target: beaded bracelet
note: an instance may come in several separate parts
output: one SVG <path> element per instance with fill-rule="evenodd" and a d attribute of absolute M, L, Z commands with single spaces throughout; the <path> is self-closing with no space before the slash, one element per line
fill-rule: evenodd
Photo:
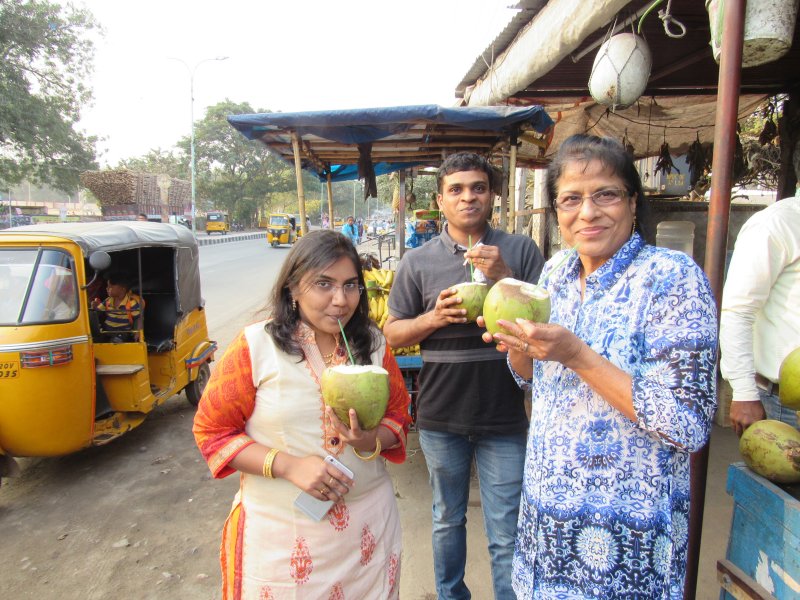
<path fill-rule="evenodd" d="M 380 438 L 376 436 L 376 447 L 373 453 L 368 456 L 363 456 L 358 452 L 356 448 L 351 446 L 354 454 L 360 459 L 365 461 L 369 461 L 373 460 L 378 457 L 381 451 L 381 445 Z"/>
<path fill-rule="evenodd" d="M 272 465 L 276 456 L 279 451 L 277 448 L 271 448 L 266 455 L 263 463 L 262 470 L 263 477 L 271 479 L 275 477 L 272 472 Z"/>

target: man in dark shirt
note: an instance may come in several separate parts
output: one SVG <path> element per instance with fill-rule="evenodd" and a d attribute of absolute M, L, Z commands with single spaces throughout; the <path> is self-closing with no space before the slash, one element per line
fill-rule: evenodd
<path fill-rule="evenodd" d="M 493 171 L 486 158 L 470 153 L 458 153 L 447 158 L 439 169 L 437 202 L 447 221 L 442 233 L 417 249 L 410 250 L 400 261 L 389 299 L 389 317 L 383 330 L 387 340 L 395 348 L 420 343 L 423 363 L 419 378 L 417 417 L 420 444 L 428 466 L 433 493 L 433 551 L 437 593 L 440 600 L 467 599 L 471 595 L 463 580 L 466 560 L 466 515 L 472 458 L 476 460 L 486 532 L 489 542 L 495 599 L 513 599 L 511 569 L 525 451 L 527 424 L 522 394 L 507 368 L 505 357 L 481 340 L 482 331 L 475 323 L 468 323 L 453 285 L 470 280 L 468 260 L 472 262 L 476 276 L 489 284 L 508 276 L 535 284 L 545 260 L 532 239 L 490 228 L 488 223 L 493 203 L 492 183 Z"/>

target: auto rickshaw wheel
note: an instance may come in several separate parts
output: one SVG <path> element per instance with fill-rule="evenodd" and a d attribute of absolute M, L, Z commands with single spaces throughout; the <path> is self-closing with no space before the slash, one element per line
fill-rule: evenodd
<path fill-rule="evenodd" d="M 272 247 L 275 247 L 279 244 L 275 241 L 272 241 L 271 244 Z"/>
<path fill-rule="evenodd" d="M 196 406 L 198 405 L 203 392 L 210 378 L 210 369 L 208 363 L 204 361 L 198 368 L 198 373 L 196 379 L 188 384 L 185 388 L 187 399 L 191 405 Z"/>

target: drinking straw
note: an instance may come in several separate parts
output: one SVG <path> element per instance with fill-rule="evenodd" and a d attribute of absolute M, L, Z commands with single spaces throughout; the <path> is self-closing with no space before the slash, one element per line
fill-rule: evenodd
<path fill-rule="evenodd" d="M 470 270 L 470 281 L 474 283 L 475 279 L 474 278 L 474 269 L 473 262 L 470 258 L 469 264 Z M 468 235 L 468 250 L 472 250 L 472 246 L 471 235 Z"/>
<path fill-rule="evenodd" d="M 356 365 L 348 343 L 341 321 L 337 319 L 345 346 L 351 363 L 352 365 Z"/>

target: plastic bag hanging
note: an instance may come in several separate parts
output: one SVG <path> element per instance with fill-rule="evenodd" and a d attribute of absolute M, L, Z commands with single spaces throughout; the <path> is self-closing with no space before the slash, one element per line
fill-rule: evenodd
<path fill-rule="evenodd" d="M 589 90 L 594 100 L 604 106 L 610 107 L 612 111 L 632 105 L 643 93 L 648 83 L 652 62 L 650 50 L 645 40 L 633 33 L 621 33 L 611 37 L 602 44 L 595 58 L 589 81 Z"/>

